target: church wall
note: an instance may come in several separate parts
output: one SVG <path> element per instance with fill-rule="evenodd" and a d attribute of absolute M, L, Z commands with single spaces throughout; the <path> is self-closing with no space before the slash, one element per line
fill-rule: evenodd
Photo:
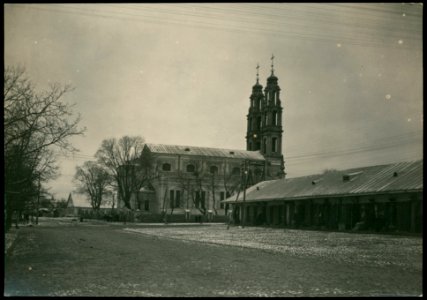
<path fill-rule="evenodd" d="M 154 180 L 151 183 L 155 191 L 149 212 L 152 214 L 160 214 L 165 210 L 169 215 L 172 211 L 172 205 L 177 203 L 171 203 L 171 196 L 176 202 L 176 196 L 179 190 L 180 207 L 173 207 L 173 215 L 185 215 L 187 209 L 191 215 L 198 215 L 202 213 L 195 206 L 193 198 L 198 190 L 205 196 L 205 207 L 207 215 L 210 213 L 215 216 L 215 210 L 218 216 L 226 216 L 225 204 L 221 209 L 221 196 L 227 199 L 227 190 L 234 190 L 237 191 L 237 186 L 240 181 L 240 175 L 232 175 L 233 169 L 237 168 L 240 170 L 244 159 L 236 158 L 225 158 L 175 154 L 162 154 L 152 153 L 155 167 L 158 177 Z M 187 164 L 193 164 L 199 176 L 187 171 Z M 167 171 L 163 170 L 164 163 L 170 164 L 171 168 Z M 210 172 L 213 165 L 218 168 L 217 173 L 213 174 Z M 138 208 L 137 202 L 134 202 L 133 208 Z M 224 178 L 225 178 L 227 189 L 224 187 Z"/>

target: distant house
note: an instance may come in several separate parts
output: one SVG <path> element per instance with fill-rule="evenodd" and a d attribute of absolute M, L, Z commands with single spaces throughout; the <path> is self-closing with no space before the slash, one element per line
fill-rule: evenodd
<path fill-rule="evenodd" d="M 67 200 L 67 205 L 65 209 L 65 214 L 66 216 L 70 215 L 72 216 L 76 215 L 76 208 L 74 204 L 73 198 L 71 192 Z"/>
<path fill-rule="evenodd" d="M 257 225 L 261 224 L 303 228 L 323 228 L 335 230 L 351 230 L 355 229 L 366 230 L 420 232 L 422 228 L 423 170 L 423 160 L 357 168 L 295 178 L 281 179 L 261 182 L 247 189 L 243 200 L 243 193 L 230 197 L 222 202 L 232 205 L 236 221 L 241 223 L 244 216 L 245 224 Z"/>
<path fill-rule="evenodd" d="M 90 203 L 90 200 L 88 196 L 84 194 L 75 192 L 71 192 L 69 195 L 67 202 L 67 207 L 65 210 L 65 215 L 70 216 L 75 216 L 79 215 L 79 212 L 86 211 L 92 211 L 93 209 Z M 106 198 L 105 203 L 101 205 L 100 210 L 110 210 L 112 207 L 112 203 L 110 198 Z"/>

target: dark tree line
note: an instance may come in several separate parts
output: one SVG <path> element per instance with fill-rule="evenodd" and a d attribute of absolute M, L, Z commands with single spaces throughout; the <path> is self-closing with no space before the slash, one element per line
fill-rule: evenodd
<path fill-rule="evenodd" d="M 76 150 L 69 141 L 70 137 L 82 134 L 85 129 L 77 127 L 80 121 L 80 115 L 73 117 L 72 105 L 64 101 L 64 96 L 73 89 L 69 86 L 56 83 L 49 86 L 48 90 L 38 91 L 26 75 L 24 68 L 16 67 L 5 67 L 4 72 L 4 141 L 5 207 L 5 229 L 10 228 L 13 211 L 20 212 L 33 204 L 40 198 L 41 185 L 57 176 L 56 152 L 61 151 L 72 152 Z"/>

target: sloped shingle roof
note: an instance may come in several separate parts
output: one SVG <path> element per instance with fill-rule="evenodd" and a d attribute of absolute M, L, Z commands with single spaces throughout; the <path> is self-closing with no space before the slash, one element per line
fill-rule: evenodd
<path fill-rule="evenodd" d="M 328 172 L 324 174 L 320 174 L 294 178 L 273 180 L 261 182 L 247 189 L 245 201 L 251 202 L 252 201 L 299 199 L 336 196 L 345 195 L 356 195 L 376 193 L 384 193 L 406 191 L 421 191 L 423 188 L 423 160 L 418 161 L 397 163 L 393 164 L 363 167 L 339 171 Z M 232 202 L 236 201 L 236 194 L 225 200 L 227 202 Z M 241 192 L 237 202 L 242 201 L 243 196 Z M 349 180 L 347 181 L 342 180 L 345 175 Z"/>
<path fill-rule="evenodd" d="M 256 160 L 260 160 L 264 161 L 265 159 L 262 154 L 258 151 L 234 150 L 230 149 L 214 148 L 203 147 L 187 146 L 174 145 L 156 144 L 145 144 L 152 153 L 177 154 L 185 155 L 204 156 L 226 158 L 234 158 Z"/>

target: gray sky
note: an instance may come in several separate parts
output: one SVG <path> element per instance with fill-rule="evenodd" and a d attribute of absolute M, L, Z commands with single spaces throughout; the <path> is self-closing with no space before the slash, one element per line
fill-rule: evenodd
<path fill-rule="evenodd" d="M 128 135 L 142 135 L 147 142 L 235 149 L 245 149 L 246 118 L 251 90 L 256 78 L 256 64 L 260 63 L 260 83 L 264 86 L 270 73 L 271 55 L 275 56 L 274 67 L 282 92 L 284 129 L 283 144 L 286 171 L 289 178 L 320 172 L 328 168 L 338 169 L 422 159 L 423 110 L 422 28 L 423 8 L 421 3 L 345 4 L 301 3 L 205 4 L 5 4 L 5 65 L 24 65 L 29 75 L 40 89 L 46 88 L 49 82 L 71 83 L 76 89 L 65 97 L 76 104 L 75 111 L 82 113 L 82 126 L 88 127 L 85 136 L 73 138 L 72 142 L 81 151 L 73 157 L 59 156 L 61 176 L 49 185 L 56 198 L 67 197 L 74 186 L 72 180 L 76 166 L 92 159 L 103 139 Z"/>

